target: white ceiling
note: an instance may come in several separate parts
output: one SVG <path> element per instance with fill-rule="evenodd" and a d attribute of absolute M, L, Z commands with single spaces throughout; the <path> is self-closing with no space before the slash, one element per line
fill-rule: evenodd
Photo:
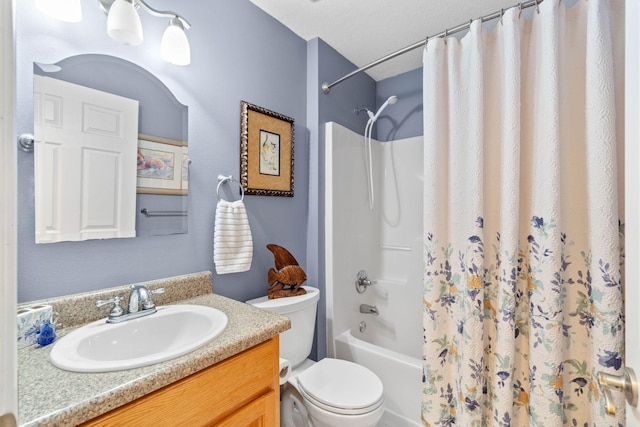
<path fill-rule="evenodd" d="M 250 0 L 255 4 L 307 41 L 319 37 L 356 65 L 360 67 L 421 40 L 427 36 L 435 34 L 468 21 L 515 5 L 519 0 Z M 367 73 L 377 81 L 420 67 L 422 58 L 422 49 L 416 50 L 368 70 Z"/>

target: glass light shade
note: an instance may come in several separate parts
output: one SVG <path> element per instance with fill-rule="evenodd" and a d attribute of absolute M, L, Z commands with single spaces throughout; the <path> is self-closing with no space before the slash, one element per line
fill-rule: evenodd
<path fill-rule="evenodd" d="M 56 19 L 67 22 L 80 22 L 82 19 L 81 0 L 36 0 L 36 4 L 39 9 L 46 14 Z"/>
<path fill-rule="evenodd" d="M 161 56 L 163 60 L 176 65 L 186 65 L 190 64 L 190 45 L 181 23 L 176 19 L 174 19 L 164 32 L 161 42 Z"/>
<path fill-rule="evenodd" d="M 141 44 L 143 40 L 143 32 L 140 18 L 133 4 L 124 0 L 115 0 L 109 10 L 107 21 L 107 31 L 109 36 L 115 40 L 130 45 L 136 46 Z"/>

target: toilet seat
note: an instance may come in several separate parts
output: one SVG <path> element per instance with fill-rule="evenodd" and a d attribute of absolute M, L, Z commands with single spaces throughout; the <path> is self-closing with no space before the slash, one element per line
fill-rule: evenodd
<path fill-rule="evenodd" d="M 331 413 L 346 415 L 356 415 L 363 414 L 373 411 L 383 404 L 383 385 L 379 378 L 369 369 L 355 363 L 339 359 L 325 358 L 304 371 L 296 377 L 299 392 L 310 403 Z"/>

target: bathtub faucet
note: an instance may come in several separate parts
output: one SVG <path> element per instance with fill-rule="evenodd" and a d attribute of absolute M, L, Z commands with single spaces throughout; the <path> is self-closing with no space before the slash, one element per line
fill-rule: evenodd
<path fill-rule="evenodd" d="M 360 270 L 357 275 L 357 279 L 355 282 L 355 286 L 358 293 L 364 293 L 369 286 L 376 284 L 376 281 L 370 280 L 368 278 L 367 274 L 365 270 Z"/>
<path fill-rule="evenodd" d="M 378 316 L 379 314 L 377 307 L 375 306 L 370 305 L 366 304 L 361 304 L 360 307 L 360 313 L 369 314 L 373 314 L 374 316 Z"/>

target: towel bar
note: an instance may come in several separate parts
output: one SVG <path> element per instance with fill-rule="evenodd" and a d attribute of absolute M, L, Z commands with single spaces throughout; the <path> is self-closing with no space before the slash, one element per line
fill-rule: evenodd
<path fill-rule="evenodd" d="M 218 175 L 218 183 L 217 185 L 216 192 L 218 200 L 220 200 L 220 188 L 223 183 L 229 182 L 233 182 L 233 181 L 237 182 L 240 188 L 241 197 L 240 201 L 243 201 L 244 197 L 244 191 L 243 187 L 240 182 L 231 175 L 227 176 L 222 175 Z"/>
<path fill-rule="evenodd" d="M 142 208 L 140 212 L 145 215 L 148 216 L 187 216 L 189 212 L 185 211 L 151 211 L 146 208 Z"/>

